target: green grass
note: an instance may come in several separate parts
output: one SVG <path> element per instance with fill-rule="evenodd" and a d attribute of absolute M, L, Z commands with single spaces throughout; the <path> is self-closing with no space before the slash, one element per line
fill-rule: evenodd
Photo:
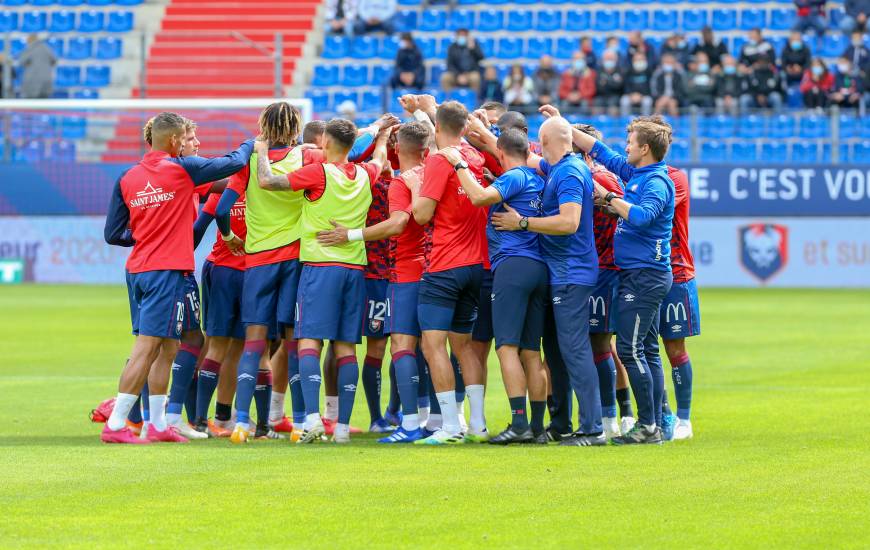
<path fill-rule="evenodd" d="M 867 396 L 870 389 L 870 294 L 866 291 L 708 290 L 702 293 L 704 335 L 689 341 L 695 371 L 694 440 L 644 448 L 491 448 L 487 446 L 384 448 L 365 435 L 349 446 L 316 445 L 300 447 L 284 442 L 261 442 L 238 449 L 224 440 L 132 448 L 99 444 L 99 426 L 89 423 L 85 414 L 102 399 L 115 393 L 118 373 L 131 345 L 125 291 L 119 287 L 0 286 L 0 546 L 157 547 L 570 547 L 616 546 L 629 547 L 869 547 L 867 504 L 870 493 L 870 438 L 867 434 Z M 491 429 L 502 428 L 510 415 L 494 361 L 486 405 Z M 364 399 L 358 397 L 354 424 L 366 425 Z"/>

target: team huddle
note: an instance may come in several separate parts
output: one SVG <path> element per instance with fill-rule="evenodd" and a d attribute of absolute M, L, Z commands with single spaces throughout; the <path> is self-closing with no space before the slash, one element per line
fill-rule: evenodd
<path fill-rule="evenodd" d="M 232 443 L 287 437 L 300 444 L 326 439 L 345 444 L 358 429 L 349 426 L 360 378 L 371 419 L 369 431 L 383 434 L 380 443 L 437 445 L 462 443 L 596 445 L 658 444 L 666 440 L 691 438 L 692 369 L 684 339 L 700 333 L 698 299 L 688 235 L 689 194 L 686 174 L 663 161 L 671 142 L 671 128 L 660 116 L 635 118 L 629 126 L 625 156 L 610 149 L 594 126 L 569 123 L 554 107 L 546 105 L 538 142 L 530 141 L 525 116 L 488 102 L 472 113 L 455 100 L 438 105 L 431 95 L 406 95 L 400 103 L 413 118 L 404 123 L 389 113 L 362 130 L 344 118 L 303 123 L 298 109 L 283 101 L 268 106 L 259 116 L 260 135 L 222 158 L 199 157 L 195 122 L 173 113 L 159 113 L 143 130 L 151 151 L 117 180 L 106 221 L 105 237 L 108 244 L 131 247 L 126 275 L 135 343 L 120 379 L 118 395 L 92 411 L 92 420 L 106 422 L 100 439 L 108 443 L 182 442 L 209 437 L 228 437 Z M 493 341 L 511 411 L 511 423 L 497 435 L 488 431 L 484 402 L 489 354 Z M 194 251 L 214 220 L 218 233 L 202 271 L 202 294 L 195 278 Z M 659 349 L 660 335 L 671 367 L 678 411 L 671 412 Z M 381 375 L 389 343 L 390 399 L 382 412 Z M 366 336 L 365 358 L 360 369 L 356 350 Z M 292 421 L 285 413 L 285 396 L 289 389 Z M 578 412 L 576 430 L 573 423 L 575 396 Z"/>

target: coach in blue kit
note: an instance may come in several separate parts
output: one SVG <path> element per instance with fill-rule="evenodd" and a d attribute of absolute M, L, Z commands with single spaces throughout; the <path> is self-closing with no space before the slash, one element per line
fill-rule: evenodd
<path fill-rule="evenodd" d="M 588 331 L 589 298 L 595 287 L 598 273 L 598 261 L 593 232 L 593 182 L 590 170 L 581 157 L 573 153 L 571 127 L 567 120 L 555 115 L 546 121 L 539 130 L 544 159 L 533 155 L 530 160 L 546 178 L 542 199 L 543 217 L 523 219 L 516 211 L 494 214 L 491 221 L 496 229 L 509 230 L 524 229 L 539 233 L 542 256 L 548 267 L 550 279 L 550 297 L 561 360 L 551 354 L 546 357 L 551 371 L 567 370 L 570 384 L 579 399 L 581 429 L 561 442 L 566 445 L 587 446 L 606 444 L 602 428 L 601 404 L 597 371 L 593 361 Z M 554 393 L 562 389 L 554 387 Z"/>
<path fill-rule="evenodd" d="M 626 182 L 624 199 L 596 184 L 596 199 L 620 217 L 614 238 L 615 263 L 620 269 L 617 312 L 617 352 L 627 371 L 638 408 L 638 423 L 628 433 L 611 440 L 614 444 L 661 443 L 661 405 L 664 388 L 664 380 L 658 342 L 659 313 L 661 304 L 670 289 L 673 280 L 670 263 L 670 244 L 675 203 L 675 190 L 663 159 L 671 143 L 672 129 L 660 116 L 635 118 L 628 129 L 627 157 L 618 154 L 599 141 L 579 131 L 573 131 L 574 143 Z"/>

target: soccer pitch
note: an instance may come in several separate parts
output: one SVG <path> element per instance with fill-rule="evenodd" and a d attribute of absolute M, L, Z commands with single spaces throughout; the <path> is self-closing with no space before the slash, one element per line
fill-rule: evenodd
<path fill-rule="evenodd" d="M 324 444 L 297 446 L 284 441 L 255 442 L 239 448 L 224 440 L 130 448 L 99 443 L 99 425 L 89 423 L 86 412 L 117 391 L 117 375 L 131 347 L 126 291 L 121 287 L 25 286 L 0 288 L 0 469 L 0 547 L 76 546 L 81 547 L 363 547 L 631 547 L 869 547 L 870 451 L 866 414 L 870 377 L 870 291 L 701 290 L 703 335 L 688 341 L 695 369 L 694 440 L 655 447 L 594 448 L 457 446 L 434 448 L 379 446 L 371 435 L 357 436 L 349 447 Z M 487 396 L 489 430 L 498 432 L 509 420 L 509 411 L 493 352 Z M 367 427 L 365 400 L 358 394 L 353 424 Z"/>

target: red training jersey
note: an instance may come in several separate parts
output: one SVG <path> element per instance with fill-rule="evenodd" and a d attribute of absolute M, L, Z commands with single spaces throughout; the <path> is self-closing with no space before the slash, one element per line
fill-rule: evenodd
<path fill-rule="evenodd" d="M 237 256 L 232 254 L 222 237 L 219 230 L 217 230 L 215 242 L 207 260 L 215 265 L 244 271 L 246 267 L 246 260 L 245 255 Z M 246 235 L 245 212 L 246 207 L 244 194 L 241 194 L 230 210 L 230 229 L 238 237 L 244 241 Z M 220 197 L 218 194 L 211 194 L 203 207 L 204 212 L 214 217 Z"/>
<path fill-rule="evenodd" d="M 426 235 L 423 227 L 413 219 L 411 190 L 406 185 L 404 178 L 400 175 L 391 182 L 388 194 L 390 214 L 397 211 L 406 212 L 410 217 L 403 232 L 390 239 L 390 256 L 391 260 L 390 277 L 391 282 L 399 283 L 418 282 L 424 269 L 425 259 Z M 418 178 L 423 179 L 423 165 L 419 165 L 408 171 L 417 174 Z"/>
<path fill-rule="evenodd" d="M 367 257 L 367 263 L 365 271 L 366 279 L 389 279 L 390 273 L 390 240 L 385 239 L 365 242 Z M 388 197 L 388 191 L 390 187 L 392 178 L 383 176 L 383 172 L 371 188 L 372 194 L 372 202 L 367 217 L 366 226 L 372 226 L 388 219 L 390 212 Z"/>
<path fill-rule="evenodd" d="M 599 261 L 599 269 L 618 270 L 614 260 L 613 240 L 618 219 L 596 206 L 593 218 L 593 229 Z M 595 182 L 601 185 L 609 191 L 616 193 L 620 198 L 624 194 L 623 189 L 617 177 L 601 165 L 595 165 L 592 171 L 592 175 Z"/>
<path fill-rule="evenodd" d="M 694 259 L 690 247 L 688 230 L 690 210 L 690 194 L 688 178 L 686 172 L 668 165 L 668 174 L 674 183 L 675 195 L 675 207 L 671 243 L 671 264 L 674 283 L 683 283 L 695 278 Z"/>

